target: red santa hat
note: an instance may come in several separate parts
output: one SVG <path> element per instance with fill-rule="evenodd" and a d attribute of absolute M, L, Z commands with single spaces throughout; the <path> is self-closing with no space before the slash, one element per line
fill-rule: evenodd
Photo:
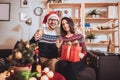
<path fill-rule="evenodd" d="M 54 16 L 54 18 L 55 16 L 57 20 L 59 20 L 58 13 L 59 12 L 53 11 L 51 12 L 50 12 L 44 17 L 43 21 L 44 25 L 48 20 L 49 19 Z"/>

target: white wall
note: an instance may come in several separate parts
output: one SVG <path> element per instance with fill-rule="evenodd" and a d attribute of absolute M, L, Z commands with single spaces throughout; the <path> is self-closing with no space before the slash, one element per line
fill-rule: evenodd
<path fill-rule="evenodd" d="M 29 1 L 29 7 L 27 8 L 21 8 L 20 5 L 20 0 L 0 0 L 0 2 L 10 2 L 11 4 L 10 17 L 10 21 L 0 21 L 0 49 L 8 49 L 10 48 L 11 50 L 14 46 L 17 40 L 20 40 L 21 38 L 26 41 L 27 39 L 28 41 L 29 35 L 29 28 L 30 30 L 30 38 L 32 37 L 35 31 L 39 28 L 40 24 L 41 23 L 44 16 L 46 12 L 45 5 L 45 3 L 43 3 L 44 2 L 47 0 L 27 0 Z M 26 25 L 25 23 L 20 21 L 19 18 L 19 13 L 22 12 L 29 14 L 27 15 L 31 17 L 32 17 L 32 25 L 30 26 Z M 79 2 L 77 3 L 88 2 L 116 2 L 120 1 L 120 0 L 69 0 L 69 2 L 74 3 Z M 39 6 L 43 8 L 44 8 L 44 15 L 43 13 L 41 17 L 39 16 L 35 16 L 33 12 L 34 8 L 36 7 Z M 41 1 L 42 1 L 42 3 L 40 2 Z"/>
<path fill-rule="evenodd" d="M 33 11 L 35 7 L 36 7 L 40 6 L 44 8 L 44 5 L 39 2 L 41 1 L 37 0 L 29 0 L 29 4 L 30 3 L 28 8 L 21 8 L 20 5 L 20 0 L 0 0 L 0 2 L 10 2 L 11 4 L 10 9 L 11 7 L 10 12 L 10 21 L 0 21 L 0 39 L 1 37 L 0 42 L 0 49 L 13 48 L 17 40 L 20 40 L 21 38 L 26 41 L 27 39 L 28 41 L 29 33 L 29 28 L 30 30 L 30 36 L 32 37 L 34 33 L 39 26 L 41 21 L 40 18 L 40 16 L 38 16 L 34 15 Z M 26 25 L 23 21 L 20 21 L 19 16 L 20 18 L 19 13 L 22 12 L 29 14 L 27 15 L 31 17 L 32 17 L 32 25 L 30 26 Z M 44 13 L 46 10 L 47 9 L 44 9 Z M 41 15 L 44 16 L 44 15 L 45 14 Z"/>

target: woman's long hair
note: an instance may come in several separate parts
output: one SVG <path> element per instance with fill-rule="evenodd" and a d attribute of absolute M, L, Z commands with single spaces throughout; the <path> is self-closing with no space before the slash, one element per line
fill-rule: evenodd
<path fill-rule="evenodd" d="M 73 35 L 75 33 L 74 28 L 74 23 L 72 19 L 67 17 L 63 17 L 61 20 L 60 29 L 61 36 L 64 36 L 68 33 L 63 29 L 62 22 L 64 20 L 66 20 L 69 25 L 70 29 L 70 31 Z"/>

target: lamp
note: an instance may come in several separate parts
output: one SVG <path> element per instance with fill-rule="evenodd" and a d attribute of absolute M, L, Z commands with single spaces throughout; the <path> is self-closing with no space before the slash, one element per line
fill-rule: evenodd
<path fill-rule="evenodd" d="M 32 18 L 30 18 L 32 17 L 28 18 L 25 22 L 27 25 L 31 25 L 32 23 Z"/>

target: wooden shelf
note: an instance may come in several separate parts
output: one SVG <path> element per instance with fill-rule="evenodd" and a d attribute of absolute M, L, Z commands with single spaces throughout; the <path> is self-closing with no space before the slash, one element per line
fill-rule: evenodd
<path fill-rule="evenodd" d="M 105 35 L 110 34 L 117 31 L 118 30 L 110 29 L 105 29 L 103 30 L 94 30 L 86 31 L 86 34 L 91 33 L 98 35 L 107 34 Z"/>
<path fill-rule="evenodd" d="M 85 22 L 92 23 L 92 22 L 96 23 L 100 23 L 107 22 L 111 20 L 116 21 L 114 20 L 119 20 L 116 18 L 87 18 L 86 17 Z"/>
<path fill-rule="evenodd" d="M 92 42 L 94 43 L 86 43 L 87 47 L 107 47 L 108 45 L 108 43 L 102 43 L 100 42 L 96 43 Z"/>
<path fill-rule="evenodd" d="M 81 19 L 79 18 L 72 18 L 72 20 L 76 22 L 79 21 L 80 23 Z"/>
<path fill-rule="evenodd" d="M 81 4 L 79 3 L 49 3 L 49 6 L 52 8 L 81 8 Z M 59 6 L 58 7 L 58 5 L 59 5 Z"/>
<path fill-rule="evenodd" d="M 90 7 L 88 8 L 93 7 L 104 7 L 113 6 L 117 6 L 118 3 L 85 3 L 85 7 Z"/>

